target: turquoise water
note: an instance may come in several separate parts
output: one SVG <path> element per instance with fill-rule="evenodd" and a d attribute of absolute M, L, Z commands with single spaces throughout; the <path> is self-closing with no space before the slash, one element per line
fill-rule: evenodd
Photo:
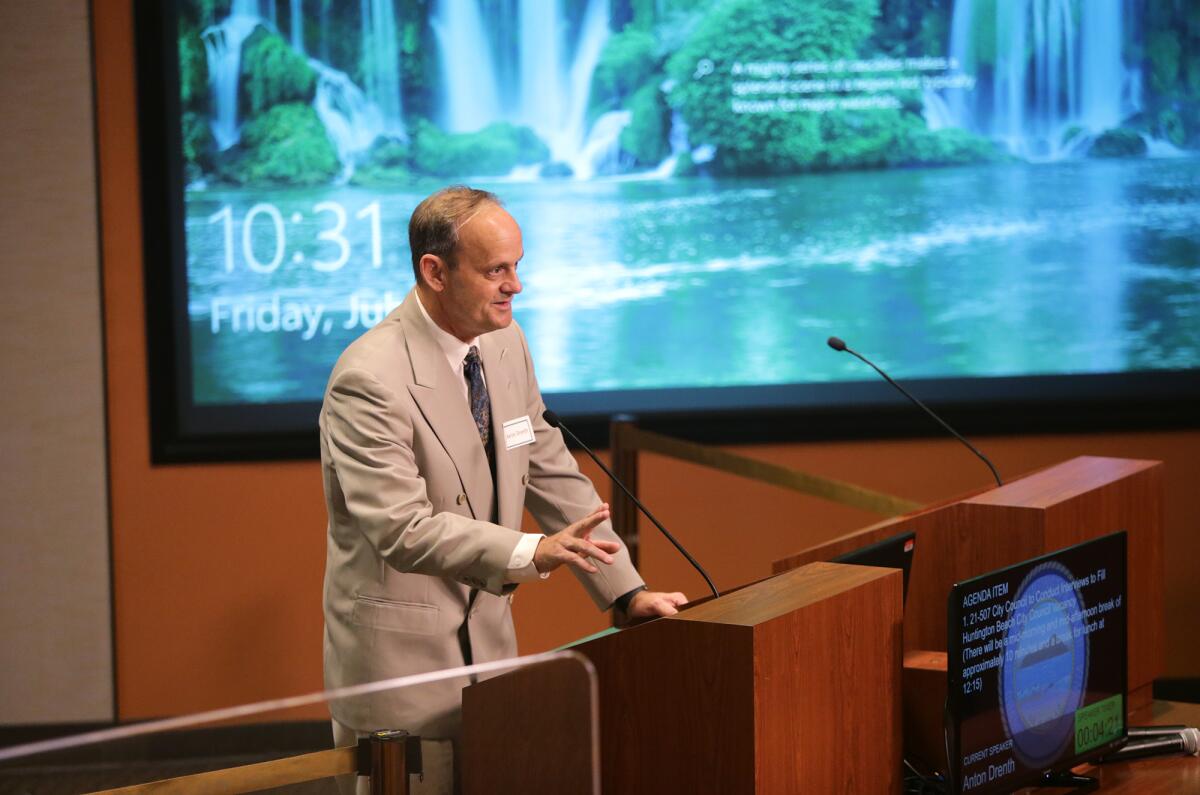
<path fill-rule="evenodd" d="M 1179 158 L 824 174 L 775 179 L 475 183 L 498 192 L 524 229 L 526 257 L 520 266 L 526 289 L 513 306 L 530 340 L 542 387 L 547 392 L 864 380 L 862 365 L 823 346 L 834 333 L 902 378 L 1108 372 L 1200 367 L 1200 158 Z M 407 216 L 432 185 L 417 190 L 371 191 L 350 187 L 277 191 L 191 190 L 187 195 L 188 281 L 196 401 L 202 403 L 319 400 L 330 368 L 341 350 L 407 292 L 413 282 L 406 240 Z M 247 238 L 242 220 L 260 202 L 278 209 L 282 248 L 269 210 L 259 210 Z M 260 269 L 280 260 L 272 273 L 253 272 L 246 265 L 246 243 Z M 341 232 L 336 208 L 313 209 L 332 201 L 346 210 Z M 208 220 L 228 204 L 231 215 Z M 258 314 L 250 331 L 246 313 Z"/>

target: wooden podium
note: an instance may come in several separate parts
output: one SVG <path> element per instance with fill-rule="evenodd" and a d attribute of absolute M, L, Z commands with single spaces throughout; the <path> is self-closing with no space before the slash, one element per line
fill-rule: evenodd
<path fill-rule="evenodd" d="M 696 793 L 899 792 L 901 781 L 900 673 L 901 666 L 902 581 L 899 571 L 819 562 L 797 568 L 692 607 L 678 614 L 601 636 L 574 647 L 594 664 L 598 681 L 601 783 L 604 793 Z M 591 741 L 587 724 L 565 728 L 552 716 L 554 703 L 538 704 L 539 684 L 570 673 L 539 675 L 537 667 L 513 672 L 464 688 L 462 768 L 463 792 L 589 792 L 586 757 L 577 751 Z M 556 754 L 573 760 L 558 765 Z"/>
<path fill-rule="evenodd" d="M 947 597 L 952 583 L 1121 530 L 1127 531 L 1128 647 L 1128 712 L 1146 707 L 1151 701 L 1153 680 L 1165 670 L 1165 648 L 1163 518 L 1163 467 L 1162 462 L 1092 457 L 1079 457 L 995 487 L 868 527 L 775 563 L 776 573 L 829 558 L 903 532 L 916 532 L 916 545 L 904 621 L 905 677 L 905 744 L 909 752 L 933 765 L 943 754 L 941 739 L 945 680 Z"/>

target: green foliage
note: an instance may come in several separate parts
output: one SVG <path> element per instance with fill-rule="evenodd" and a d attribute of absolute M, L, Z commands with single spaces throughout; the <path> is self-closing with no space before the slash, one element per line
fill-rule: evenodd
<path fill-rule="evenodd" d="M 208 99 L 208 86 L 207 59 L 198 30 L 186 30 L 181 32 L 178 44 L 180 99 L 183 108 L 198 110 L 203 109 Z"/>
<path fill-rule="evenodd" d="M 653 79 L 658 68 L 659 59 L 656 39 L 648 32 L 636 29 L 627 29 L 610 37 L 603 50 L 592 78 L 592 95 L 602 101 L 611 98 L 620 102 Z"/>
<path fill-rule="evenodd" d="M 414 178 L 412 173 L 406 166 L 385 167 L 368 164 L 355 170 L 349 181 L 352 185 L 371 188 L 389 187 L 410 184 Z"/>
<path fill-rule="evenodd" d="M 234 154 L 219 166 L 220 177 L 239 184 L 264 185 L 280 184 L 295 185 L 313 185 L 327 183 L 340 172 L 340 166 L 336 152 L 315 112 L 310 106 L 299 103 L 289 103 L 275 106 L 247 122 L 243 128 L 241 141 Z"/>
<path fill-rule="evenodd" d="M 813 166 L 824 169 L 875 168 L 887 165 L 889 152 L 899 125 L 897 115 L 892 112 L 851 112 L 842 111 L 825 113 L 820 116 L 820 135 L 823 145 Z"/>
<path fill-rule="evenodd" d="M 517 166 L 545 162 L 549 157 L 549 149 L 530 128 L 502 122 L 494 123 L 477 132 L 461 134 L 445 133 L 427 120 L 419 119 L 411 126 L 412 143 L 410 165 L 414 170 L 424 174 L 448 177 L 469 176 L 495 176 L 507 174 Z"/>
<path fill-rule="evenodd" d="M 632 114 L 631 122 L 622 130 L 620 137 L 621 149 L 633 156 L 637 165 L 644 166 L 656 165 L 669 155 L 670 111 L 657 85 L 649 84 L 642 87 L 627 105 Z"/>
<path fill-rule="evenodd" d="M 1200 147 L 1200 4 L 1193 2 L 1147 2 L 1144 9 L 1144 76 L 1148 90 L 1145 94 L 1143 110 L 1154 134 L 1166 138 L 1175 144 L 1195 149 Z"/>
<path fill-rule="evenodd" d="M 1146 154 L 1147 148 L 1145 141 L 1138 132 L 1124 128 L 1115 128 L 1102 133 L 1092 145 L 1088 152 L 1088 157 L 1099 158 L 1123 158 L 1140 157 Z"/>
<path fill-rule="evenodd" d="M 404 143 L 394 139 L 383 138 L 376 142 L 369 153 L 368 162 L 377 165 L 388 167 L 397 167 L 406 165 L 410 156 L 409 147 Z"/>
<path fill-rule="evenodd" d="M 667 72 L 677 82 L 667 101 L 684 115 L 694 141 L 714 144 L 718 150 L 712 166 L 719 173 L 787 173 L 832 166 L 841 167 L 878 160 L 878 154 L 858 151 L 833 152 L 841 143 L 825 136 L 838 134 L 852 123 L 847 117 L 823 119 L 817 112 L 734 114 L 730 100 L 735 62 L 852 59 L 871 34 L 876 4 L 870 0 L 832 0 L 816 6 L 803 0 L 784 0 L 766 5 L 755 0 L 727 0 L 717 6 L 699 25 L 683 47 L 668 61 Z M 695 78 L 696 63 L 708 58 L 714 65 L 713 73 Z M 895 122 L 897 113 L 888 114 Z"/>
<path fill-rule="evenodd" d="M 377 187 L 410 182 L 413 177 L 408 163 L 411 155 L 409 147 L 403 142 L 392 139 L 379 139 L 369 152 L 365 162 L 356 169 L 350 181 L 354 184 L 369 187 Z"/>
<path fill-rule="evenodd" d="M 1147 37 L 1146 53 L 1150 68 L 1151 89 L 1159 93 L 1169 93 L 1178 83 L 1180 74 L 1181 46 L 1178 36 L 1170 31 L 1155 31 Z"/>
<path fill-rule="evenodd" d="M 952 128 L 935 131 L 928 130 L 924 125 L 912 124 L 900 130 L 887 154 L 887 164 L 895 166 L 941 166 L 960 165 L 1001 160 L 1007 158 L 991 141 L 960 129 Z"/>
<path fill-rule="evenodd" d="M 195 0 L 190 4 L 181 4 L 185 7 L 192 4 L 195 8 L 201 25 L 211 25 L 216 23 L 218 19 L 223 19 L 229 16 L 229 12 L 233 7 L 233 0 Z"/>
<path fill-rule="evenodd" d="M 697 174 L 699 169 L 692 157 L 690 152 L 685 151 L 680 154 L 676 162 L 674 171 L 672 176 L 679 177 L 693 176 Z"/>
<path fill-rule="evenodd" d="M 1186 127 L 1182 118 L 1177 111 L 1168 109 L 1163 111 L 1158 116 L 1157 123 L 1157 129 L 1160 135 L 1176 146 L 1183 146 L 1186 142 Z"/>
<path fill-rule="evenodd" d="M 180 16 L 187 23 L 198 26 L 198 29 L 202 29 L 228 16 L 231 9 L 232 0 L 189 0 L 191 1 L 179 4 Z"/>
<path fill-rule="evenodd" d="M 260 27 L 244 42 L 241 63 L 241 103 L 248 115 L 255 116 L 277 105 L 293 102 L 311 102 L 315 92 L 316 74 L 305 58 L 294 51 L 282 37 Z"/>
<path fill-rule="evenodd" d="M 181 117 L 182 151 L 189 179 L 196 179 L 203 173 L 211 172 L 214 166 L 216 150 L 210 127 L 202 115 L 192 111 L 185 111 Z"/>
<path fill-rule="evenodd" d="M 920 56 L 944 54 L 949 34 L 948 27 L 954 3 L 942 3 L 937 0 L 880 0 L 880 13 L 874 38 L 875 43 L 874 50 L 896 56 Z"/>
<path fill-rule="evenodd" d="M 632 10 L 632 19 L 629 27 L 649 31 L 658 21 L 658 12 L 656 0 L 630 0 L 629 4 Z"/>

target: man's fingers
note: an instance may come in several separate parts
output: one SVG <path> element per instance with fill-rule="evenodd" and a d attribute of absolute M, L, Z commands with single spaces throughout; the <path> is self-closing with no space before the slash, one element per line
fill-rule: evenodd
<path fill-rule="evenodd" d="M 618 542 L 599 539 L 593 539 L 589 538 L 590 543 L 609 553 L 616 553 L 620 551 L 622 545 Z"/>
<path fill-rule="evenodd" d="M 564 548 L 564 556 L 565 562 L 589 573 L 597 573 L 598 569 L 587 559 Z"/>
<path fill-rule="evenodd" d="M 602 504 L 592 513 L 580 520 L 564 528 L 563 532 L 576 537 L 585 537 L 597 526 L 608 519 L 610 515 L 608 504 Z"/>
<path fill-rule="evenodd" d="M 613 563 L 613 557 L 594 543 L 590 541 L 581 539 L 573 549 L 576 553 L 586 557 L 600 560 L 607 564 Z"/>
<path fill-rule="evenodd" d="M 663 593 L 659 592 L 641 591 L 635 595 L 628 608 L 629 615 L 634 618 L 641 618 L 657 616 L 668 616 L 678 614 L 678 608 L 687 603 L 685 595 L 678 592 Z"/>
<path fill-rule="evenodd" d="M 571 538 L 569 537 L 562 540 L 562 546 L 582 558 L 591 558 L 596 559 L 608 564 L 613 562 L 612 556 L 589 540 L 581 538 Z"/>

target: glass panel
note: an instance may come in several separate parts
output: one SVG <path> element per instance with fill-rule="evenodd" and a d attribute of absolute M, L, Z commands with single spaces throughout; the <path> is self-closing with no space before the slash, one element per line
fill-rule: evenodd
<path fill-rule="evenodd" d="M 84 793 L 126 788 L 174 779 L 170 788 L 155 787 L 154 792 L 208 792 L 369 793 L 372 776 L 396 793 L 451 793 L 457 778 L 462 792 L 531 791 L 599 792 L 598 720 L 595 673 L 589 661 L 574 652 L 561 651 L 458 668 L 114 728 L 0 748 L 0 792 L 43 793 Z"/>

